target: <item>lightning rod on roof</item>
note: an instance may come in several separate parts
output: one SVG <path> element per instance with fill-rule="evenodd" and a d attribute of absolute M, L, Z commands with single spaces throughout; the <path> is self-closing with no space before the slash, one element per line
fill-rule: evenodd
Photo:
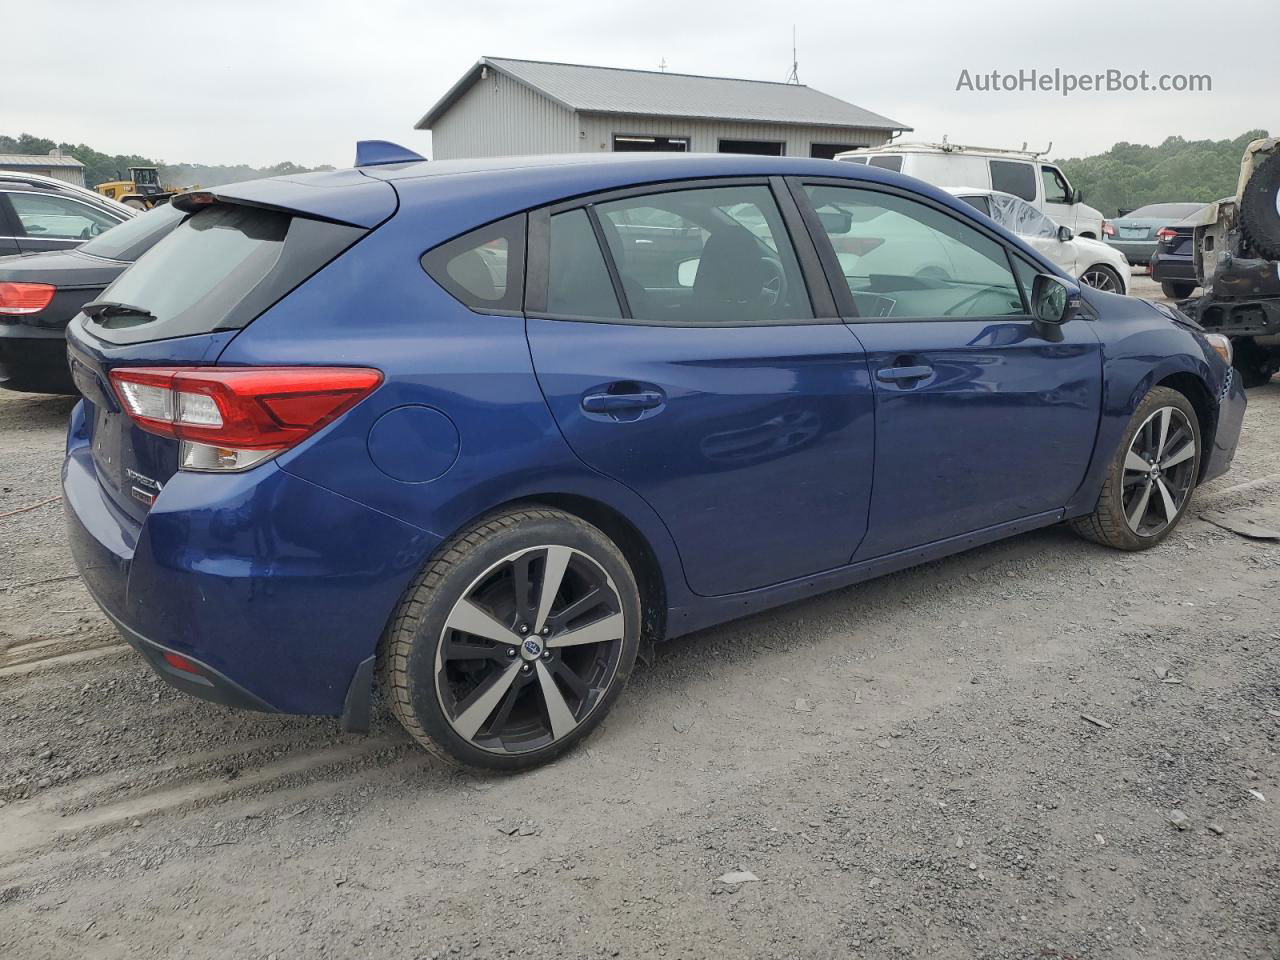
<path fill-rule="evenodd" d="M 793 56 L 791 70 L 786 80 L 787 83 L 799 85 L 798 70 L 798 63 L 796 43 L 796 28 L 793 23 L 793 45 L 792 52 Z"/>
<path fill-rule="evenodd" d="M 660 61 L 659 68 L 659 72 L 665 72 L 667 67 L 667 63 L 664 56 Z"/>

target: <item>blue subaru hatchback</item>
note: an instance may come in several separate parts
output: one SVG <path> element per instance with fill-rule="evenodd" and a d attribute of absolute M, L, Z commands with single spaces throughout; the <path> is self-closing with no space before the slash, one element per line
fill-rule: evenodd
<path fill-rule="evenodd" d="M 75 319 L 68 334 L 71 372 L 84 398 L 72 414 L 63 479 L 73 552 L 91 594 L 156 672 L 192 695 L 256 710 L 341 716 L 345 730 L 366 728 L 375 688 L 421 745 L 456 763 L 511 770 L 550 760 L 587 735 L 619 696 L 642 645 L 1038 527 L 1067 521 L 1083 536 L 1125 550 L 1153 547 L 1171 533 L 1197 485 L 1229 468 L 1246 400 L 1230 369 L 1230 344 L 1163 306 L 1077 287 L 1032 249 L 953 196 L 885 170 L 802 158 L 636 154 L 427 163 L 390 144 L 371 144 L 356 169 L 240 184 L 175 199 L 189 217 Z"/>

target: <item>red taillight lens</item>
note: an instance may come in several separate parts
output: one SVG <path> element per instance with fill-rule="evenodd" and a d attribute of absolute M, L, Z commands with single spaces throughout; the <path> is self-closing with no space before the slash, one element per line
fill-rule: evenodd
<path fill-rule="evenodd" d="M 1114 226 L 1110 221 L 1104 220 L 1102 226 L 1102 231 L 1105 236 L 1112 237 L 1116 235 L 1116 230 Z"/>
<path fill-rule="evenodd" d="M 1177 235 L 1176 231 L 1168 227 L 1163 227 L 1157 231 L 1156 236 L 1158 240 L 1169 241 L 1174 239 Z"/>
<path fill-rule="evenodd" d="M 111 372 L 111 381 L 126 413 L 144 430 L 183 441 L 182 465 L 190 470 L 240 470 L 293 446 L 339 417 L 380 384 L 383 374 L 368 368 L 306 367 L 229 367 L 225 368 L 119 368 Z"/>
<path fill-rule="evenodd" d="M 27 315 L 40 312 L 50 303 L 56 291 L 55 285 L 42 283 L 0 282 L 0 315 Z"/>

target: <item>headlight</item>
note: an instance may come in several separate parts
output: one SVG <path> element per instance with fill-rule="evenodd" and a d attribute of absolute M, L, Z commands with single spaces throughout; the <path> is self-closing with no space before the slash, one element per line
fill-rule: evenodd
<path fill-rule="evenodd" d="M 1233 350 L 1231 342 L 1229 338 L 1219 334 L 1210 333 L 1205 335 L 1206 339 L 1209 344 L 1223 359 L 1230 366 L 1233 360 Z"/>

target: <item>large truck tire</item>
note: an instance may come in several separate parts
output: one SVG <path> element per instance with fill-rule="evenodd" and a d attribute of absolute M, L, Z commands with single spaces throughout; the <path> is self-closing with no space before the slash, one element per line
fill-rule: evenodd
<path fill-rule="evenodd" d="M 1245 235 L 1256 252 L 1267 259 L 1280 260 L 1280 153 L 1270 157 L 1255 168 L 1241 196 L 1240 212 L 1241 222 Z"/>

